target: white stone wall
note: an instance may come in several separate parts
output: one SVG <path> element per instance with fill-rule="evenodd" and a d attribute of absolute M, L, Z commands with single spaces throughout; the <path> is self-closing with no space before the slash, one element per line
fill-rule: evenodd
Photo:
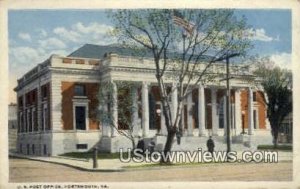
<path fill-rule="evenodd" d="M 99 131 L 64 131 L 62 132 L 53 132 L 52 135 L 52 145 L 53 143 L 52 151 L 52 155 L 57 155 L 66 153 L 71 152 L 82 152 L 91 150 L 94 147 L 98 144 L 101 138 L 101 132 Z M 87 149 L 77 149 L 76 145 L 78 144 L 87 144 Z"/>
<path fill-rule="evenodd" d="M 31 155 L 46 156 L 51 155 L 52 151 L 51 152 L 52 140 L 51 133 L 48 132 L 44 133 L 37 132 L 35 133 L 24 133 L 18 134 L 17 143 L 17 150 L 19 153 L 26 154 Z M 44 145 L 46 145 L 47 150 L 46 154 L 44 154 Z M 34 144 L 35 148 L 35 153 L 33 153 L 32 149 L 32 145 Z M 29 145 L 29 150 L 28 152 L 27 149 L 27 145 Z"/>

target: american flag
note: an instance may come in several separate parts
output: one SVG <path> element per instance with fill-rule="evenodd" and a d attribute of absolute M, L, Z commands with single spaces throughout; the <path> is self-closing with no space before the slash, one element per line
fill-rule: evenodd
<path fill-rule="evenodd" d="M 174 23 L 179 26 L 183 28 L 190 36 L 193 35 L 195 25 L 184 19 L 183 15 L 178 11 L 177 10 L 173 10 L 173 14 L 172 18 Z"/>

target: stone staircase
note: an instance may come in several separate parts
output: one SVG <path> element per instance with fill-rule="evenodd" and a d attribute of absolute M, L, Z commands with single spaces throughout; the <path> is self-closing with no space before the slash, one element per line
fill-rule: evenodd
<path fill-rule="evenodd" d="M 132 145 L 131 141 L 127 138 L 123 136 L 118 136 L 116 137 L 101 137 L 100 141 L 96 145 L 101 152 L 113 152 L 111 153 L 118 152 L 121 148 L 126 152 L 128 148 L 132 149 Z M 172 151 L 196 151 L 201 148 L 203 152 L 207 150 L 206 143 L 209 137 L 187 136 L 183 136 L 179 145 L 175 137 L 172 148 Z M 252 135 L 253 136 L 245 135 L 241 135 L 232 137 L 231 150 L 234 151 L 255 150 L 259 144 L 266 144 L 265 141 L 266 141 L 262 136 L 258 136 Z M 223 136 L 214 136 L 213 138 L 215 145 L 215 151 L 226 151 L 227 147 L 226 138 Z M 162 151 L 164 147 L 166 140 L 166 136 L 157 135 L 153 137 L 155 142 L 155 151 Z M 144 138 L 145 144 L 145 148 L 148 148 L 148 144 L 149 144 L 152 138 Z M 136 138 L 136 145 L 139 138 Z"/>

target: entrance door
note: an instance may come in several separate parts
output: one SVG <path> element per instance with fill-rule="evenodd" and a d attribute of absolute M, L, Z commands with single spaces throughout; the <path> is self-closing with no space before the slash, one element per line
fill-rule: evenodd
<path fill-rule="evenodd" d="M 76 106 L 75 113 L 76 119 L 75 117 L 76 125 L 76 129 L 79 130 L 86 130 L 86 108 L 83 106 Z"/>

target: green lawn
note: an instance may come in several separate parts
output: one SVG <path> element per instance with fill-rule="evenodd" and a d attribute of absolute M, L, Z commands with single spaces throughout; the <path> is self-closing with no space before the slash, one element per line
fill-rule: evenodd
<path fill-rule="evenodd" d="M 280 151 L 292 151 L 293 149 L 292 145 L 278 145 L 277 148 L 276 147 L 275 149 L 273 145 L 258 145 L 257 149 L 260 150 L 265 150 Z"/>

